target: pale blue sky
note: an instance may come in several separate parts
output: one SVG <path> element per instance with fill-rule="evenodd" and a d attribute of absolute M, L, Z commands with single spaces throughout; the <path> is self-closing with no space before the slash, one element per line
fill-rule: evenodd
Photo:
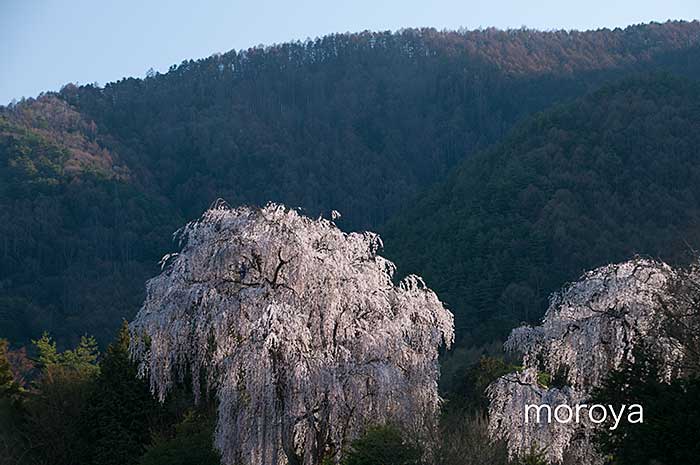
<path fill-rule="evenodd" d="M 162 72 L 185 59 L 206 57 L 213 53 L 318 36 L 334 32 L 370 30 L 394 30 L 405 27 L 431 26 L 440 29 L 475 28 L 493 26 L 502 28 L 526 26 L 541 29 L 593 29 L 672 19 L 695 19 L 700 17 L 699 0 L 582 0 L 575 2 L 560 0 L 435 0 L 429 1 L 397 0 L 357 0 L 350 2 L 314 0 L 279 1 L 259 0 L 248 2 L 234 0 L 172 1 L 127 0 L 104 2 L 97 0 L 0 0 L 0 104 L 6 104 L 13 98 L 34 96 L 43 90 L 57 90 L 67 82 L 97 82 L 101 84 L 127 76 L 143 76 L 150 67 Z"/>

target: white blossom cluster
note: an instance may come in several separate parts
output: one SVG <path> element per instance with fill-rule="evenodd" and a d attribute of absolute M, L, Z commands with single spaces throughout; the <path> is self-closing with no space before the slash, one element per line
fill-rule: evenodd
<path fill-rule="evenodd" d="M 559 404 L 574 405 L 585 403 L 593 387 L 598 386 L 610 371 L 616 369 L 626 360 L 633 361 L 632 349 L 641 341 L 647 343 L 668 366 L 674 366 L 682 356 L 677 343 L 664 335 L 662 303 L 668 296 L 670 282 L 674 282 L 675 272 L 665 263 L 639 258 L 624 263 L 605 266 L 585 274 L 581 279 L 553 295 L 541 326 L 514 329 L 505 345 L 507 350 L 523 352 L 523 370 L 500 378 L 488 387 L 491 437 L 507 439 L 511 456 L 526 454 L 533 447 L 543 449 L 551 463 L 561 463 L 565 459 L 582 465 L 602 463 L 589 441 L 595 425 L 588 421 L 565 423 L 526 423 L 523 412 L 527 404 L 550 405 L 553 410 Z M 555 380 L 549 387 L 539 378 L 544 372 Z"/>
<path fill-rule="evenodd" d="M 171 387 L 189 373 L 196 393 L 201 385 L 216 392 L 219 406 L 215 442 L 225 464 L 319 464 L 324 456 L 337 461 L 350 442 L 372 423 L 395 422 L 426 441 L 432 431 L 440 403 L 437 390 L 439 346 L 453 342 L 453 316 L 419 277 L 409 276 L 396 286 L 392 281 L 395 265 L 377 254 L 382 242 L 374 233 L 344 233 L 327 219 L 311 220 L 283 206 L 271 204 L 261 209 L 246 207 L 232 209 L 220 200 L 199 219 L 180 230 L 181 252 L 164 257 L 164 271 L 147 283 L 147 298 L 131 326 L 133 338 L 132 352 L 159 399 L 164 399 Z"/>

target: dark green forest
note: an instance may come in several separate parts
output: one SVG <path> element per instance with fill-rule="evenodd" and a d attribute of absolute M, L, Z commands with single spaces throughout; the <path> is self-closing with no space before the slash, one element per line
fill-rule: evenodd
<path fill-rule="evenodd" d="M 589 250 L 591 235 L 560 231 L 577 239 L 574 257 L 547 262 L 546 254 L 562 254 L 545 242 L 548 237 L 526 236 L 535 264 L 523 256 L 505 266 L 517 245 L 508 242 L 512 229 L 483 249 L 483 238 L 471 243 L 416 241 L 430 214 L 397 235 L 397 226 L 411 220 L 440 192 L 447 192 L 458 177 L 468 185 L 461 163 L 479 153 L 479 159 L 507 149 L 493 149 L 525 118 L 555 104 L 572 100 L 610 83 L 641 72 L 666 72 L 693 78 L 700 76 L 700 25 L 696 22 L 667 22 L 612 30 L 539 32 L 534 30 L 441 32 L 430 29 L 380 33 L 338 34 L 314 40 L 236 51 L 174 66 L 165 74 L 151 73 L 144 79 L 129 78 L 105 85 L 65 86 L 62 90 L 0 109 L 0 289 L 0 327 L 12 344 L 25 344 L 48 329 L 62 347 L 76 344 L 83 333 L 94 335 L 104 346 L 112 337 L 121 318 L 133 316 L 143 298 L 145 280 L 156 273 L 158 259 L 173 249 L 169 236 L 187 220 L 195 218 L 219 196 L 232 204 L 282 202 L 314 216 L 335 209 L 344 214 L 338 225 L 347 230 L 368 229 L 387 233 L 387 254 L 406 272 L 422 273 L 459 318 L 459 337 L 466 337 L 474 323 L 490 328 L 482 340 L 501 336 L 515 320 L 536 319 L 550 290 L 588 266 L 636 252 L 666 255 L 680 247 L 659 228 L 638 232 L 644 237 L 625 247 L 610 237 L 631 226 L 622 211 L 610 212 L 599 243 Z M 499 220 L 488 216 L 495 203 L 469 211 L 463 208 L 445 215 L 425 237 L 438 237 L 448 231 L 448 220 L 496 228 Z M 504 197 L 526 188 L 530 180 L 519 174 L 500 192 Z M 687 199 L 670 194 L 659 200 L 670 211 L 684 208 Z M 533 302 L 520 309 L 508 309 L 510 299 L 524 297 Z M 577 216 L 580 205 L 559 199 L 571 211 L 551 214 Z M 471 257 L 443 268 L 444 258 L 452 254 Z M 622 109 L 617 124 L 638 124 Z M 554 193 L 537 181 L 532 183 L 546 198 Z M 580 153 L 566 169 L 573 172 L 586 155 Z M 539 131 L 528 145 L 535 147 L 546 134 Z M 556 271 L 541 277 L 544 264 L 556 266 Z M 610 153 L 620 164 L 632 154 Z M 437 208 L 460 201 L 461 193 Z M 466 230 L 459 233 L 460 240 L 472 240 Z M 513 146 L 516 135 L 510 135 L 505 146 Z M 637 149 L 618 145 L 610 150 Z M 661 105 L 657 98 L 644 105 Z M 562 247 L 575 244 L 563 238 Z"/>
<path fill-rule="evenodd" d="M 641 254 L 676 263 L 690 263 L 700 243 L 700 167 L 697 160 L 700 143 L 700 87 L 697 82 L 665 75 L 629 79 L 603 88 L 577 100 L 534 115 L 515 128 L 503 142 L 464 161 L 448 178 L 387 225 L 385 236 L 388 252 L 403 268 L 419 272 L 455 310 L 463 336 L 474 330 L 476 341 L 514 327 L 523 322 L 535 323 L 546 309 L 549 295 L 564 283 L 577 279 L 584 271 Z"/>

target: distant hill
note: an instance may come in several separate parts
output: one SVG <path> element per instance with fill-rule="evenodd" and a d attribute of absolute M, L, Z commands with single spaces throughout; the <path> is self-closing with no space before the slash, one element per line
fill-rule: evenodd
<path fill-rule="evenodd" d="M 132 182 L 133 176 L 115 153 L 100 145 L 97 128 L 63 101 L 54 97 L 44 97 L 0 114 L 0 266 L 0 335 L 16 342 L 26 342 L 47 330 L 59 336 L 62 343 L 88 332 L 106 338 L 123 317 L 132 313 L 141 303 L 145 279 L 157 272 L 156 257 L 159 252 L 168 248 L 170 234 L 179 223 L 177 212 L 163 199 L 149 193 Z"/>
<path fill-rule="evenodd" d="M 606 87 L 568 104 L 560 105 L 536 115 L 519 125 L 502 143 L 465 161 L 447 180 L 390 222 L 384 234 L 389 256 L 395 259 L 403 270 L 421 274 L 456 313 L 461 334 L 473 340 L 496 337 L 520 322 L 534 322 L 542 315 L 549 293 L 588 269 L 641 254 L 676 262 L 687 260 L 700 246 L 700 88 L 699 83 L 665 75 L 631 79 Z"/>
<path fill-rule="evenodd" d="M 603 84 L 643 71 L 656 70 L 700 78 L 700 22 L 670 22 L 587 32 L 541 32 L 533 30 L 441 32 L 431 29 L 332 35 L 320 39 L 231 52 L 173 66 L 167 73 L 123 80 L 100 87 L 68 85 L 61 91 L 0 109 L 0 334 L 19 344 L 49 329 L 61 343 L 74 343 L 78 335 L 87 331 L 106 341 L 122 319 L 133 315 L 143 297 L 144 281 L 158 271 L 157 260 L 172 248 L 169 235 L 186 220 L 197 217 L 218 196 L 232 204 L 281 202 L 315 215 L 337 209 L 344 215 L 339 225 L 346 229 L 379 229 L 433 184 L 443 182 L 463 160 L 502 141 L 511 129 L 529 115 L 596 90 Z M 491 292 L 501 293 L 496 285 L 476 290 L 484 296 L 483 315 L 489 315 Z M 408 267 L 422 262 L 396 246 L 388 245 Z M 460 294 L 447 285 L 445 297 L 450 301 Z"/>
<path fill-rule="evenodd" d="M 515 122 L 558 101 L 578 96 L 621 74 L 657 67 L 700 76 L 689 56 L 699 58 L 700 22 L 671 22 L 586 32 L 541 32 L 532 30 L 443 32 L 427 29 L 385 33 L 336 34 L 309 42 L 290 43 L 223 54 L 171 67 L 168 73 L 141 79 L 127 79 L 101 87 L 66 87 L 60 96 L 129 150 L 123 155 L 127 165 L 175 203 L 189 217 L 196 217 L 219 195 L 232 204 L 280 201 L 305 208 L 311 214 L 334 209 L 343 212 L 347 228 L 375 228 L 385 222 L 406 200 L 439 179 L 466 156 L 501 139 Z"/>

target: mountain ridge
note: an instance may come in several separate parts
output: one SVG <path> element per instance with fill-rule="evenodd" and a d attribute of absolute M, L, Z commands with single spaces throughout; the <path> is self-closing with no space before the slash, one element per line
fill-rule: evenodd
<path fill-rule="evenodd" d="M 107 341 L 120 318 L 133 315 L 143 297 L 143 282 L 157 271 L 157 261 L 167 250 L 171 232 L 187 218 L 196 218 L 219 196 L 232 204 L 262 204 L 273 201 L 301 208 L 310 216 L 336 209 L 344 214 L 339 223 L 345 230 L 379 229 L 433 184 L 444 182 L 462 161 L 500 142 L 519 121 L 558 102 L 566 102 L 644 69 L 667 71 L 693 78 L 700 78 L 700 24 L 696 21 L 633 26 L 623 29 L 584 32 L 495 31 L 441 32 L 431 29 L 384 33 L 338 34 L 311 41 L 229 53 L 171 67 L 171 71 L 141 79 L 129 78 L 100 87 L 67 85 L 63 90 L 0 109 L 0 118 L 14 128 L 0 139 L 0 179 L 6 180 L 0 204 L 0 215 L 7 220 L 0 228 L 5 241 L 0 269 L 0 286 L 8 292 L 0 300 L 0 315 L 13 342 L 36 338 L 44 328 L 55 332 L 59 343 L 72 342 L 86 330 Z M 46 166 L 48 176 L 30 168 L 53 158 L 57 164 Z M 16 160 L 23 160 L 29 170 L 18 176 Z M 65 114 L 72 124 L 61 126 Z"/>

